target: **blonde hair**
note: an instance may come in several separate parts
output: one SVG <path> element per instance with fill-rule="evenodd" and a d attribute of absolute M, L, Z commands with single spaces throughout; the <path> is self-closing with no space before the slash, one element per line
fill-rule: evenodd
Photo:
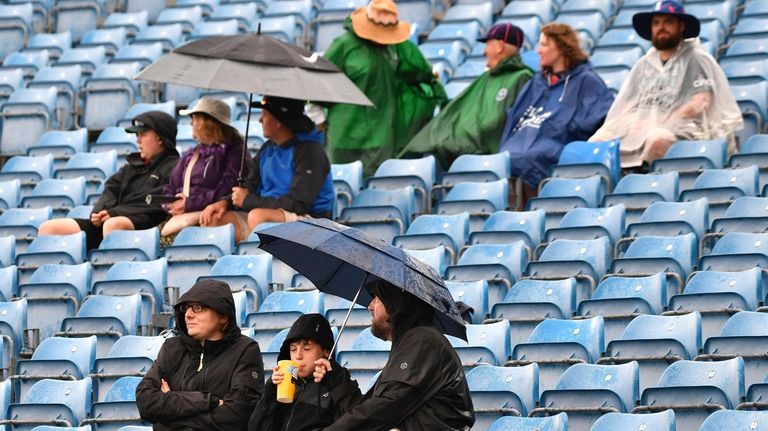
<path fill-rule="evenodd" d="M 540 32 L 544 35 L 557 46 L 564 58 L 566 69 L 570 69 L 576 65 L 588 59 L 587 55 L 580 47 L 578 35 L 573 28 L 566 24 L 553 22 L 547 24 L 542 27 Z"/>
<path fill-rule="evenodd" d="M 243 143 L 244 139 L 240 133 L 234 128 L 220 122 L 208 114 L 198 112 L 191 114 L 196 122 L 200 122 L 196 132 L 193 128 L 193 138 L 198 141 L 203 141 L 213 143 L 227 144 L 234 143 Z"/>

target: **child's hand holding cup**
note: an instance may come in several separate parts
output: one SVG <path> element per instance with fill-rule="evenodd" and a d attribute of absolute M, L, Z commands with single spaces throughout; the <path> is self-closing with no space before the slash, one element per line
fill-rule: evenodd
<path fill-rule="evenodd" d="M 277 387 L 277 401 L 281 403 L 292 403 L 294 398 L 295 390 L 295 380 L 298 375 L 298 369 L 299 365 L 297 362 L 290 360 L 283 360 L 278 361 L 278 365 L 272 376 L 272 381 Z"/>

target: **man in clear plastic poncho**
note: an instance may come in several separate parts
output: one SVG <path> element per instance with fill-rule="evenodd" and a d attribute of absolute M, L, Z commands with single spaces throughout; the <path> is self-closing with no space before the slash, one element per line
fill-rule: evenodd
<path fill-rule="evenodd" d="M 633 67 L 610 110 L 603 126 L 591 138 L 591 142 L 621 138 L 621 163 L 624 168 L 639 167 L 663 156 L 672 144 L 679 140 L 702 140 L 729 137 L 729 153 L 735 151 L 735 143 L 732 132 L 743 127 L 741 114 L 722 71 L 712 56 L 701 48 L 698 39 L 700 24 L 697 18 L 684 12 L 683 6 L 672 0 L 656 2 L 651 11 L 633 15 L 633 25 L 639 36 L 652 41 L 653 46 Z"/>

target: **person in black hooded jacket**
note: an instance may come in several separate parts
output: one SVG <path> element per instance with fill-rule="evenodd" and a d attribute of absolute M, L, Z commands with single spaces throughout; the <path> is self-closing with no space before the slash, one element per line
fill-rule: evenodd
<path fill-rule="evenodd" d="M 181 297 L 175 306 L 176 336 L 165 341 L 153 365 L 138 385 L 136 391 L 137 406 L 142 419 L 154 423 L 153 430 L 245 430 L 253 405 L 257 403 L 264 390 L 263 364 L 259 347 L 255 341 L 241 334 L 236 321 L 235 306 L 230 287 L 222 281 L 208 279 L 199 281 Z"/>
<path fill-rule="evenodd" d="M 276 401 L 276 385 L 273 380 L 267 381 L 264 395 L 259 401 L 251 416 L 248 431 L 317 431 L 329 425 L 347 409 L 351 401 L 359 399 L 360 393 L 356 381 L 351 380 L 348 370 L 337 363 L 332 358 L 327 359 L 334 343 L 333 335 L 330 325 L 325 317 L 319 314 L 305 314 L 295 321 L 290 329 L 281 347 L 278 360 L 293 360 L 300 364 L 293 403 L 283 404 Z M 273 371 L 273 377 L 279 373 L 276 367 Z M 287 377 L 280 375 L 280 380 Z"/>
<path fill-rule="evenodd" d="M 376 337 L 393 342 L 388 360 L 374 386 L 359 400 L 357 405 L 324 430 L 329 431 L 353 430 L 380 431 L 395 429 L 400 431 L 435 430 L 470 430 L 475 421 L 472 403 L 462 363 L 447 339 L 434 324 L 434 308 L 408 292 L 385 281 L 378 281 L 366 286 L 373 299 L 368 307 L 372 315 L 371 331 Z"/>

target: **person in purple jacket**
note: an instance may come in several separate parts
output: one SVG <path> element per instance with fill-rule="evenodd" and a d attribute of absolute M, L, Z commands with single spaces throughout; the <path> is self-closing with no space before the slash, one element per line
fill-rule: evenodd
<path fill-rule="evenodd" d="M 180 110 L 180 115 L 191 115 L 192 133 L 198 144 L 193 148 L 186 151 L 172 173 L 169 182 L 164 189 L 164 194 L 179 197 L 176 201 L 166 205 L 166 209 L 172 216 L 166 223 L 161 232 L 163 236 L 171 235 L 188 226 L 199 225 L 202 212 L 208 205 L 228 196 L 233 187 L 237 185 L 243 152 L 244 139 L 235 128 L 231 127 L 231 114 L 229 106 L 220 100 L 203 96 L 192 109 Z M 246 151 L 243 166 L 247 169 L 251 163 L 250 155 Z M 243 177 L 247 176 L 248 172 L 243 172 Z"/>

